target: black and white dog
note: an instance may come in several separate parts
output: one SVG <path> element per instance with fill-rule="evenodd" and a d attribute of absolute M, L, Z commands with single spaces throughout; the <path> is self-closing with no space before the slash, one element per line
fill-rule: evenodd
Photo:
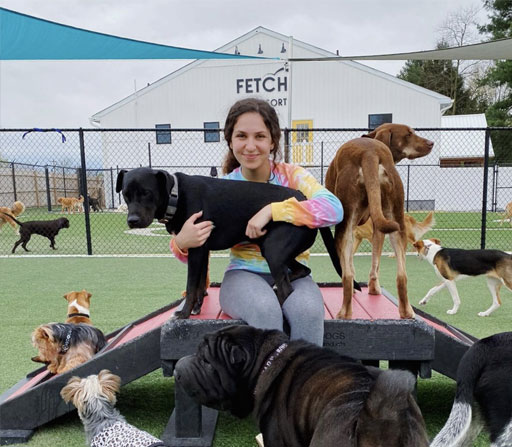
<path fill-rule="evenodd" d="M 453 447 L 472 446 L 474 440 L 484 425 L 490 433 L 491 447 L 512 447 L 512 332 L 501 333 L 479 340 L 465 353 L 459 364 L 457 374 L 457 390 L 453 406 L 448 420 L 440 432 L 431 443 L 430 447 Z"/>
<path fill-rule="evenodd" d="M 487 284 L 493 299 L 492 305 L 485 311 L 479 312 L 478 316 L 488 316 L 502 304 L 499 293 L 500 289 L 503 284 L 512 291 L 512 256 L 503 251 L 486 249 L 474 250 L 467 250 L 441 247 L 439 239 L 432 238 L 427 240 L 416 241 L 413 245 L 420 256 L 426 259 L 433 266 L 436 273 L 443 281 L 440 285 L 431 288 L 419 304 L 423 305 L 427 303 L 434 294 L 446 287 L 450 292 L 453 302 L 453 308 L 447 311 L 448 314 L 456 314 L 460 305 L 460 298 L 455 284 L 456 280 L 469 276 L 487 275 Z"/>
<path fill-rule="evenodd" d="M 205 292 L 209 251 L 227 249 L 248 239 L 245 233 L 247 222 L 266 205 L 294 198 L 300 201 L 307 199 L 300 191 L 282 186 L 265 183 L 219 179 L 180 173 L 171 174 L 165 171 L 146 168 L 137 168 L 129 171 L 121 170 L 117 178 L 116 191 L 121 192 L 128 207 L 127 223 L 130 228 L 144 228 L 149 226 L 154 219 L 165 220 L 167 232 L 177 234 L 190 216 L 199 211 L 204 211 L 200 220 L 210 220 L 216 225 L 204 246 L 188 249 L 188 270 L 186 300 L 183 309 L 175 313 L 175 318 L 187 318 L 192 314 L 199 314 Z M 275 283 L 276 293 L 281 306 L 293 289 L 291 281 L 309 275 L 310 269 L 294 259 L 312 246 L 318 230 L 283 222 L 271 222 L 266 226 L 267 234 L 252 241 L 260 247 L 262 255 L 266 260 Z M 321 232 L 335 268 L 341 277 L 341 268 L 330 228 L 320 228 Z M 360 290 L 360 286 L 355 282 L 354 287 Z"/>

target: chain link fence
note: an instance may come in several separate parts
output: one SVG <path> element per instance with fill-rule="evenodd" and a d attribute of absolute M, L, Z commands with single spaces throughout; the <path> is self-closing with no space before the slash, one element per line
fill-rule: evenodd
<path fill-rule="evenodd" d="M 0 131 L 0 204 L 2 212 L 14 213 L 19 221 L 48 220 L 67 217 L 71 226 L 61 230 L 56 239 L 56 251 L 51 250 L 47 239 L 35 235 L 27 245 L 32 254 L 168 254 L 169 237 L 163 225 L 156 222 L 146 229 L 127 229 L 126 210 L 121 196 L 114 191 L 118 170 L 143 166 L 190 174 L 221 176 L 221 165 L 227 147 L 221 129 L 9 129 Z M 512 129 L 426 129 L 417 129 L 417 133 L 435 142 L 432 155 L 416 160 L 404 160 L 396 165 L 404 184 L 406 212 L 421 221 L 430 210 L 435 212 L 435 226 L 424 237 L 438 237 L 445 246 L 464 248 L 494 248 L 510 251 L 512 243 L 512 216 L 505 216 L 505 206 L 512 201 L 512 165 L 497 161 L 498 145 L 511 140 Z M 369 129 L 284 129 L 283 160 L 305 166 L 322 184 L 330 162 L 342 144 L 365 133 Z M 0 215 L 0 254 L 9 254 L 18 238 L 16 225 L 12 226 Z M 312 250 L 320 253 L 326 251 L 319 237 Z M 359 248 L 360 252 L 371 252 L 371 246 L 366 240 Z M 24 203 L 24 211 L 19 214 L 15 202 Z M 383 250 L 391 251 L 387 240 Z M 19 246 L 16 253 L 24 251 Z"/>

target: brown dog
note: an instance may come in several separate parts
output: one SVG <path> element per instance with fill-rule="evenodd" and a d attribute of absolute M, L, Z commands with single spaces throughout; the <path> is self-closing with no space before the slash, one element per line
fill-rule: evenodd
<path fill-rule="evenodd" d="M 414 217 L 408 214 L 404 214 L 407 239 L 407 242 L 412 245 L 416 241 L 421 239 L 425 233 L 432 229 L 432 228 L 435 223 L 434 214 L 432 210 L 421 222 L 417 221 Z M 371 242 L 373 237 L 373 223 L 370 217 L 365 224 L 357 226 L 354 230 L 354 254 L 356 252 L 363 239 L 365 239 Z"/>
<path fill-rule="evenodd" d="M 61 204 L 61 212 L 65 212 L 67 210 L 68 215 L 69 214 L 73 214 L 76 209 L 79 213 L 80 211 L 81 204 L 83 201 L 83 196 L 80 195 L 79 198 L 73 197 L 60 197 L 57 199 L 57 203 Z"/>
<path fill-rule="evenodd" d="M 84 324 L 54 323 L 49 323 L 38 326 L 33 332 L 32 337 L 32 344 L 38 351 L 38 355 L 32 358 L 32 361 L 47 364 L 47 369 L 54 374 L 58 374 L 63 373 L 89 360 L 106 345 L 106 340 L 102 331 L 92 326 Z"/>
<path fill-rule="evenodd" d="M 64 297 L 68 303 L 67 316 L 66 323 L 73 323 L 75 324 L 82 323 L 91 325 L 92 323 L 90 319 L 90 299 L 92 294 L 83 289 L 81 292 L 73 291 L 66 293 Z"/>
<path fill-rule="evenodd" d="M 0 231 L 4 224 L 9 223 L 11 227 L 15 230 L 16 234 L 19 234 L 19 230 L 15 222 L 10 216 L 17 217 L 23 213 L 25 209 L 25 205 L 20 201 L 15 201 L 11 208 L 7 207 L 0 207 L 0 213 Z"/>
<path fill-rule="evenodd" d="M 344 210 L 344 220 L 336 226 L 335 234 L 336 246 L 340 257 L 343 274 L 343 304 L 337 318 L 352 318 L 353 281 L 355 276 L 353 261 L 353 236 L 354 228 L 371 217 L 373 222 L 372 255 L 372 265 L 368 286 L 369 294 L 380 294 L 381 290 L 378 278 L 380 258 L 385 234 L 390 233 L 390 240 L 397 258 L 397 284 L 399 303 L 399 313 L 402 318 L 412 318 L 414 314 L 407 297 L 407 277 L 405 267 L 405 252 L 407 241 L 404 213 L 404 194 L 402 181 L 395 167 L 396 163 L 405 158 L 412 159 L 424 156 L 430 153 L 434 143 L 416 135 L 413 129 L 406 125 L 394 124 L 383 124 L 367 135 L 350 141 L 341 146 L 330 165 L 326 175 L 326 187 L 341 200 Z"/>
<path fill-rule="evenodd" d="M 510 202 L 506 205 L 505 210 L 505 211 L 501 220 L 500 226 L 502 226 L 506 219 L 507 221 L 507 218 L 509 222 L 512 227 L 512 202 Z"/>

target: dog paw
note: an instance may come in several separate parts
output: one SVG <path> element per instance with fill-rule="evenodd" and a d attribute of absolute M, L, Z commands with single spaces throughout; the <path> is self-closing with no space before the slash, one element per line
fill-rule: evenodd
<path fill-rule="evenodd" d="M 427 304 L 427 300 L 428 299 L 424 298 L 418 302 L 420 303 L 418 304 L 422 305 L 426 305 Z"/>
<path fill-rule="evenodd" d="M 452 315 L 456 314 L 457 312 L 457 310 L 455 309 L 451 309 L 449 310 L 445 313 Z"/>
<path fill-rule="evenodd" d="M 485 311 L 481 312 L 480 313 L 479 311 L 478 316 L 483 317 L 485 317 L 490 316 L 488 315 L 490 314 Z"/>
<path fill-rule="evenodd" d="M 190 316 L 185 313 L 186 312 L 180 311 L 176 311 L 172 317 L 171 316 L 171 320 L 186 319 Z"/>

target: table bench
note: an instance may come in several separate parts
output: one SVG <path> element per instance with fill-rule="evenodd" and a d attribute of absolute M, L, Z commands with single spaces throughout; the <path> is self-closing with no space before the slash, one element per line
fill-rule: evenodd
<path fill-rule="evenodd" d="M 431 376 L 431 363 L 434 358 L 434 329 L 420 319 L 403 320 L 399 318 L 396 302 L 386 293 L 382 295 L 368 295 L 366 287 L 356 294 L 353 301 L 353 320 L 338 320 L 334 318 L 341 306 L 342 292 L 341 284 L 319 284 L 324 298 L 325 320 L 324 346 L 362 361 L 366 364 L 378 365 L 381 360 L 388 360 L 390 368 L 407 369 L 423 378 Z M 194 316 L 186 320 L 169 320 L 161 327 L 160 354 L 164 376 L 172 376 L 175 363 L 182 357 L 195 353 L 197 346 L 205 334 L 235 324 L 245 324 L 240 320 L 232 319 L 221 311 L 218 298 L 219 286 L 213 285 L 205 299 L 200 315 Z M 163 440 L 169 446 L 210 447 L 212 443 L 217 419 L 217 411 L 196 404 L 179 384 L 175 382 L 175 406 L 163 435 Z"/>

